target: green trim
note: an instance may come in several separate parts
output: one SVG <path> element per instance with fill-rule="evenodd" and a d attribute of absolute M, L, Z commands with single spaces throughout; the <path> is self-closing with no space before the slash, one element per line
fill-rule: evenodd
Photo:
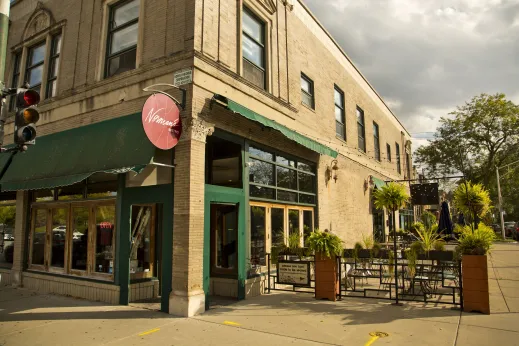
<path fill-rule="evenodd" d="M 203 287 L 206 298 L 206 310 L 208 310 L 210 301 L 209 293 L 210 275 L 210 211 L 212 203 L 232 203 L 238 205 L 238 295 L 238 299 L 245 299 L 245 280 L 247 279 L 246 266 L 246 236 L 247 232 L 246 211 L 248 207 L 248 203 L 243 189 L 229 188 L 205 184 L 205 191 L 204 214 L 204 233 L 203 272 Z"/>
<path fill-rule="evenodd" d="M 372 178 L 376 188 L 379 189 L 386 185 L 385 181 L 376 177 L 372 175 L 371 174 L 371 178 Z"/>
<path fill-rule="evenodd" d="M 267 118 L 221 95 L 215 94 L 214 99 L 226 103 L 226 107 L 230 110 L 243 116 L 243 117 L 279 131 L 286 137 L 320 154 L 330 156 L 335 158 L 339 155 L 336 151 L 320 143 L 282 125 L 273 120 Z"/>
<path fill-rule="evenodd" d="M 148 139 L 142 127 L 141 112 L 130 115 L 43 136 L 36 139 L 36 145 L 30 146 L 27 151 L 15 154 L 12 158 L 12 162 L 0 181 L 2 191 L 30 190 L 72 185 L 85 179 L 97 172 L 124 173 L 130 170 L 140 171 L 144 165 L 149 164 L 155 153 L 155 148 Z"/>
<path fill-rule="evenodd" d="M 130 241 L 131 219 L 131 206 L 135 204 L 150 204 L 152 203 L 161 204 L 164 211 L 162 214 L 162 244 L 161 307 L 161 311 L 169 314 L 169 297 L 172 287 L 172 276 L 173 222 L 173 184 L 160 185 L 141 187 L 124 188 L 121 199 L 120 217 L 118 220 L 118 259 L 119 267 L 116 273 L 116 282 L 121 286 L 121 293 L 120 304 L 124 305 L 128 305 L 129 301 L 130 270 Z"/>

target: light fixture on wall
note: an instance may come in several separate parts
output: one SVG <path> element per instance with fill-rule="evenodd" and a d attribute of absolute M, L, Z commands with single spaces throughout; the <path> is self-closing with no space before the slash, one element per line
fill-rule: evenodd
<path fill-rule="evenodd" d="M 327 166 L 326 171 L 326 180 L 328 181 L 333 178 L 335 182 L 337 181 L 338 177 L 337 171 L 339 170 L 338 163 L 338 162 L 335 158 L 331 163 L 331 167 L 329 166 Z"/>
<path fill-rule="evenodd" d="M 370 174 L 369 178 L 364 181 L 364 190 L 366 191 L 370 188 L 374 188 L 375 184 L 372 176 Z"/>

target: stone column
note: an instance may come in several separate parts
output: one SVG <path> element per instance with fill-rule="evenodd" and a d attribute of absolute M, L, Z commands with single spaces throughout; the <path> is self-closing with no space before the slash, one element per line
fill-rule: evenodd
<path fill-rule="evenodd" d="M 184 122 L 182 138 L 175 148 L 174 195 L 173 247 L 172 290 L 169 299 L 169 313 L 178 316 L 189 317 L 205 312 L 205 295 L 203 289 L 204 220 L 205 166 L 205 146 L 206 136 L 212 133 L 213 129 L 201 119 L 191 118 Z"/>
<path fill-rule="evenodd" d="M 23 287 L 22 274 L 26 259 L 26 248 L 27 232 L 29 231 L 27 226 L 28 222 L 27 221 L 29 205 L 29 195 L 28 191 L 17 191 L 16 198 L 16 214 L 15 218 L 14 243 L 14 247 L 12 271 L 12 285 L 18 287 Z"/>

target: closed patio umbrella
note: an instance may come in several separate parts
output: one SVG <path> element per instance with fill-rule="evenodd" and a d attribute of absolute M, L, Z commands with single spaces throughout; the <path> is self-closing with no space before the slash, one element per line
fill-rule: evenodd
<path fill-rule="evenodd" d="M 443 201 L 441 205 L 440 217 L 439 218 L 438 231 L 441 232 L 446 235 L 452 235 L 453 231 L 453 226 L 447 202 Z"/>

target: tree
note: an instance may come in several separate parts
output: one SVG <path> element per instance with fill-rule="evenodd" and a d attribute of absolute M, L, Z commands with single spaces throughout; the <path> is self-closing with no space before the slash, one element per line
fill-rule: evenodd
<path fill-rule="evenodd" d="M 450 113 L 452 118 L 441 118 L 440 125 L 434 138 L 428 145 L 418 148 L 415 157 L 418 164 L 424 165 L 428 176 L 440 176 L 453 174 L 457 172 L 463 173 L 469 180 L 482 183 L 488 187 L 495 173 L 496 164 L 504 152 L 504 149 L 519 144 L 519 133 L 517 129 L 519 122 L 519 106 L 506 99 L 505 94 L 498 94 L 492 95 L 482 94 L 475 97 L 469 102 Z"/>

